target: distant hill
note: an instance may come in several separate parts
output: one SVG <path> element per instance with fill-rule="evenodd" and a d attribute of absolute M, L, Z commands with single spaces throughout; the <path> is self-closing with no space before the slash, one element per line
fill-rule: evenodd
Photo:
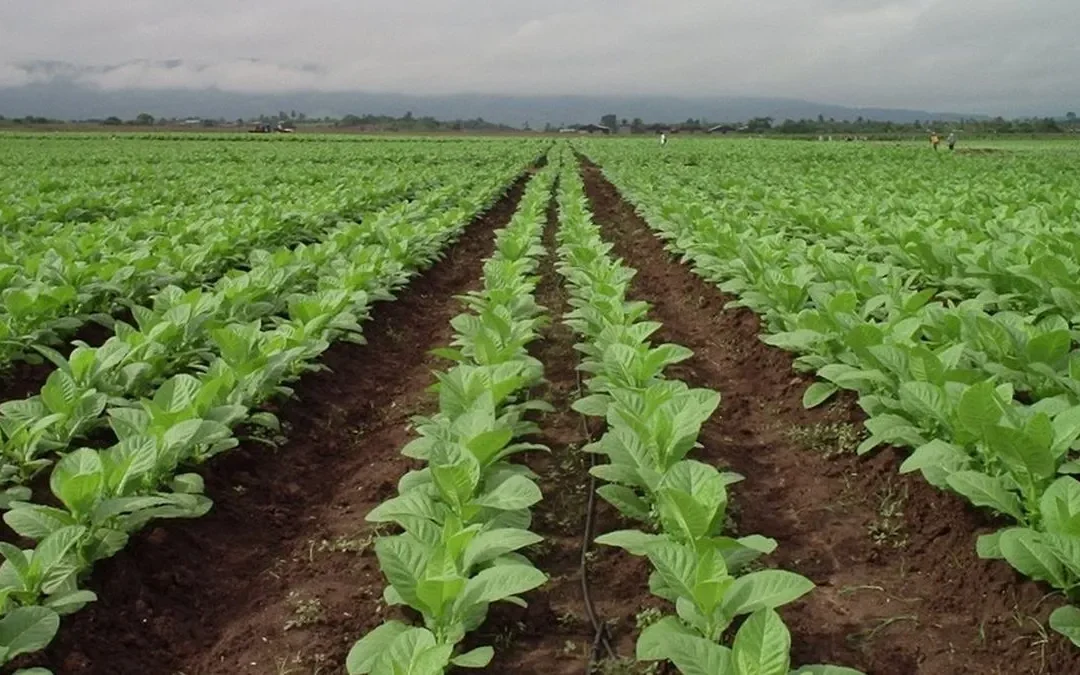
<path fill-rule="evenodd" d="M 776 121 L 822 117 L 843 120 L 866 119 L 907 123 L 917 120 L 955 121 L 961 119 L 984 119 L 985 115 L 879 108 L 857 108 L 785 98 L 625 96 L 586 95 L 538 96 L 471 94 L 424 96 L 376 93 L 314 93 L 250 94 L 213 90 L 129 90 L 107 91 L 59 80 L 0 89 L 0 115 L 8 117 L 40 116 L 66 120 L 103 118 L 114 115 L 128 120 L 143 112 L 159 117 L 195 117 L 237 119 L 294 110 L 312 117 L 341 117 L 347 114 L 401 115 L 410 110 L 416 116 L 430 116 L 443 120 L 482 118 L 492 122 L 518 126 L 528 122 L 534 129 L 547 124 L 558 125 L 598 121 L 603 114 L 614 114 L 621 118 L 641 118 L 648 122 L 677 122 L 692 118 L 714 122 L 739 121 L 757 117 L 773 117 Z"/>

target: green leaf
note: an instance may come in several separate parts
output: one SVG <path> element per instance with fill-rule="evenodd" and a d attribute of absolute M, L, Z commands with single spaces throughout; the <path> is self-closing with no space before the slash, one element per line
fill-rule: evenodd
<path fill-rule="evenodd" d="M 541 501 L 542 494 L 539 488 L 532 480 L 520 475 L 515 475 L 508 478 L 491 491 L 474 500 L 475 505 L 506 511 L 525 509 Z"/>
<path fill-rule="evenodd" d="M 19 607 L 9 612 L 0 621 L 0 652 L 5 660 L 9 661 L 19 655 L 41 650 L 51 642 L 59 627 L 59 616 L 53 610 L 43 607 Z"/>
<path fill-rule="evenodd" d="M 732 662 L 731 651 L 721 645 L 709 641 L 690 632 L 674 617 L 668 617 L 643 630 L 636 645 L 636 658 L 642 661 L 654 661 L 671 660 L 683 675 L 738 675 Z"/>
<path fill-rule="evenodd" d="M 1049 620 L 1050 627 L 1058 633 L 1068 638 L 1075 646 L 1080 647 L 1080 609 L 1074 606 L 1068 605 L 1056 609 L 1051 614 Z"/>
<path fill-rule="evenodd" d="M 494 656 L 494 651 L 492 647 L 488 646 L 482 646 L 460 655 L 452 659 L 452 664 L 463 668 L 483 668 L 487 666 Z"/>
<path fill-rule="evenodd" d="M 607 533 L 595 538 L 594 543 L 622 548 L 633 555 L 646 556 L 649 546 L 662 539 L 663 535 L 650 534 L 636 530 L 621 530 Z"/>
<path fill-rule="evenodd" d="M 536 588 L 547 581 L 547 576 L 536 568 L 522 564 L 499 565 L 482 570 L 468 581 L 459 601 L 464 608 L 471 604 L 491 603 L 509 598 Z"/>
<path fill-rule="evenodd" d="M 1039 536 L 1035 531 L 1023 528 L 1014 528 L 1001 533 L 999 540 L 1000 550 L 1004 558 L 1020 572 L 1036 580 L 1045 581 L 1060 589 L 1068 586 L 1063 567 L 1055 555 L 1040 541 Z"/>
<path fill-rule="evenodd" d="M 97 595 L 91 591 L 85 590 L 80 590 L 69 593 L 49 596 L 44 604 L 48 608 L 52 609 L 62 616 L 73 613 L 81 609 L 87 604 L 97 600 Z"/>
<path fill-rule="evenodd" d="M 73 515 L 78 517 L 91 511 L 95 503 L 102 498 L 102 488 L 104 484 L 104 468 L 100 457 L 95 449 L 83 448 L 64 456 L 53 470 L 50 480 L 51 491 L 60 499 Z"/>
<path fill-rule="evenodd" d="M 791 641 L 790 634 L 779 615 L 771 609 L 765 609 L 753 613 L 742 625 L 737 632 L 733 646 L 733 656 L 739 675 L 789 675 Z"/>
<path fill-rule="evenodd" d="M 1002 409 L 992 382 L 984 381 L 968 388 L 961 397 L 957 410 L 957 416 L 962 426 L 970 433 L 979 438 L 985 438 L 999 422 L 1002 414 Z"/>
<path fill-rule="evenodd" d="M 809 409 L 815 408 L 823 403 L 833 396 L 839 389 L 835 384 L 824 382 L 815 382 L 808 387 L 804 393 L 802 400 L 804 408 Z"/>
<path fill-rule="evenodd" d="M 747 574 L 735 580 L 725 595 L 722 604 L 723 615 L 731 617 L 754 612 L 763 609 L 773 609 L 793 601 L 813 590 L 814 584 L 808 579 L 795 573 L 782 570 L 765 570 Z"/>
<path fill-rule="evenodd" d="M 947 483 L 953 490 L 969 499 L 973 505 L 988 507 L 1010 516 L 1020 522 L 1026 521 L 1018 497 L 1007 489 L 1001 479 L 997 478 L 975 471 L 959 471 L 948 476 Z"/>
<path fill-rule="evenodd" d="M 584 397 L 574 402 L 571 407 L 575 411 L 586 416 L 599 417 L 606 417 L 611 400 L 609 396 L 602 394 L 596 394 Z"/>
<path fill-rule="evenodd" d="M 926 480 L 937 488 L 944 489 L 948 487 L 947 479 L 949 475 L 967 468 L 971 460 L 962 448 L 939 439 L 934 439 L 916 449 L 901 465 L 899 472 L 903 474 L 915 471 L 921 471 Z"/>
<path fill-rule="evenodd" d="M 510 528 L 499 528 L 482 532 L 471 541 L 466 549 L 463 561 L 463 568 L 468 570 L 479 564 L 485 563 L 511 552 L 543 541 L 543 537 L 526 530 Z"/>
<path fill-rule="evenodd" d="M 372 671 L 378 658 L 383 654 L 396 639 L 411 628 L 407 625 L 397 620 L 391 620 L 377 627 L 355 643 L 348 653 L 346 664 L 347 672 L 351 675 L 366 675 Z"/>

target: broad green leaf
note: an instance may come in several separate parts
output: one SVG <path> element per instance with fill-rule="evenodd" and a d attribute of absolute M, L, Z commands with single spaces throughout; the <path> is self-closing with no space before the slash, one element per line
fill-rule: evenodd
<path fill-rule="evenodd" d="M 789 675 L 791 640 L 789 632 L 778 614 L 770 609 L 764 609 L 753 613 L 742 625 L 737 632 L 733 645 L 733 656 L 739 675 Z"/>
<path fill-rule="evenodd" d="M 974 505 L 988 507 L 1010 516 L 1020 522 L 1024 522 L 1025 518 L 1018 497 L 1007 489 L 1001 480 L 976 471 L 959 471 L 947 476 L 947 483 L 953 490 L 969 499 Z"/>
<path fill-rule="evenodd" d="M 1058 633 L 1068 638 L 1075 646 L 1080 647 L 1080 609 L 1071 605 L 1056 608 L 1051 614 L 1049 620 L 1050 627 Z"/>
<path fill-rule="evenodd" d="M 733 617 L 743 614 L 752 613 L 762 609 L 773 609 L 793 601 L 813 590 L 814 584 L 808 579 L 795 573 L 781 570 L 765 570 L 747 574 L 736 579 L 725 594 L 722 605 L 722 610 L 726 616 Z"/>
<path fill-rule="evenodd" d="M 804 393 L 802 400 L 804 408 L 811 409 L 820 405 L 829 399 L 838 391 L 838 387 L 834 384 L 823 382 L 815 382 L 808 387 Z"/>
<path fill-rule="evenodd" d="M 51 642 L 59 627 L 59 617 L 53 610 L 43 607 L 19 607 L 7 613 L 0 621 L 0 652 L 5 660 L 10 660 L 19 655 L 40 650 Z"/>
<path fill-rule="evenodd" d="M 452 659 L 453 665 L 464 668 L 484 668 L 489 664 L 494 655 L 494 650 L 489 645 L 475 648 Z"/>

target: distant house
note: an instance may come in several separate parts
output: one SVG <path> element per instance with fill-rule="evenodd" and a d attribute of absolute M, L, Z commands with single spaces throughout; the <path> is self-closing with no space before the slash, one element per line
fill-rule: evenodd
<path fill-rule="evenodd" d="M 727 124 L 720 124 L 707 129 L 707 132 L 711 134 L 715 133 L 726 134 L 733 132 L 737 130 L 735 126 Z"/>
<path fill-rule="evenodd" d="M 200 118 L 188 118 L 183 121 L 183 124 L 191 126 L 201 125 L 202 121 Z"/>
<path fill-rule="evenodd" d="M 595 133 L 610 134 L 612 129 L 606 126 L 598 124 L 585 124 L 578 127 L 579 132 L 593 134 Z"/>

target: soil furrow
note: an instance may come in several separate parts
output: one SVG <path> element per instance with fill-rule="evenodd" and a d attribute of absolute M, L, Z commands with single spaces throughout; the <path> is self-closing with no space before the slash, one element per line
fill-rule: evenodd
<path fill-rule="evenodd" d="M 595 632 L 586 611 L 581 582 L 580 557 L 589 493 L 588 456 L 579 450 L 588 442 L 590 431 L 583 425 L 583 418 L 570 407 L 579 392 L 574 333 L 562 321 L 562 315 L 570 309 L 562 279 L 555 270 L 557 210 L 553 201 L 549 208 L 544 243 L 547 253 L 541 262 L 537 298 L 552 320 L 530 352 L 544 364 L 546 386 L 533 394 L 552 404 L 556 410 L 540 419 L 541 435 L 536 441 L 550 447 L 551 453 L 531 453 L 524 461 L 538 476 L 544 499 L 535 506 L 532 530 L 546 539 L 526 552 L 532 561 L 550 577 L 549 582 L 528 596 L 530 607 L 524 611 L 506 605 L 493 608 L 492 615 L 478 636 L 479 643 L 496 646 L 496 659 L 485 672 L 495 675 L 542 673 L 553 675 L 579 675 L 587 670 Z M 588 564 L 589 587 L 599 621 L 608 622 L 615 646 L 624 657 L 632 654 L 633 617 L 649 599 L 646 565 L 621 559 L 613 550 L 592 546 Z M 597 534 L 616 528 L 617 512 L 598 499 L 595 526 Z M 593 424 L 593 433 L 599 432 L 599 424 Z"/>
<path fill-rule="evenodd" d="M 372 532 L 363 517 L 373 506 L 396 493 L 396 482 L 411 466 L 398 452 L 411 436 L 406 424 L 412 415 L 433 410 L 432 371 L 445 365 L 428 352 L 452 339 L 450 319 L 462 310 L 454 296 L 478 287 L 482 263 L 493 249 L 493 231 L 508 223 L 525 188 L 522 178 L 507 195 L 470 226 L 441 262 L 413 280 L 394 302 L 377 304 L 365 328 L 367 345 L 335 344 L 323 357 L 330 370 L 305 376 L 295 386 L 298 399 L 282 403 L 280 413 L 290 439 L 276 450 L 249 442 L 214 462 L 203 472 L 215 507 L 204 519 L 161 524 L 135 537 L 127 549 L 100 567 L 89 585 L 102 599 L 63 623 L 60 635 L 41 661 L 61 675 L 239 674 L 243 673 L 341 673 L 350 644 L 381 621 L 386 610 L 380 598 L 385 583 L 369 548 Z"/>
<path fill-rule="evenodd" d="M 760 342 L 758 317 L 746 309 L 723 309 L 729 299 L 665 251 L 661 242 L 594 165 L 583 160 L 587 191 L 596 219 L 618 254 L 639 272 L 633 284 L 634 297 L 653 304 L 650 316 L 665 325 L 657 337 L 692 348 L 695 358 L 670 370 L 671 376 L 722 392 L 721 410 L 705 428 L 697 459 L 728 465 L 747 478 L 733 487 L 732 514 L 740 534 L 758 533 L 776 538 L 780 547 L 766 562 L 807 575 L 819 586 L 807 599 L 781 610 L 792 632 L 796 663 L 829 662 L 859 667 L 872 675 L 1080 673 L 1077 650 L 1055 634 L 1047 638 L 1046 617 L 1057 601 L 1043 599 L 1049 589 L 1022 579 L 1006 565 L 979 560 L 974 554 L 974 537 L 993 528 L 986 517 L 913 476 L 897 475 L 902 454 L 889 448 L 861 460 L 852 451 L 862 430 L 862 415 L 849 397 L 823 410 L 804 411 L 800 398 L 810 378 L 793 372 L 791 355 Z"/>

